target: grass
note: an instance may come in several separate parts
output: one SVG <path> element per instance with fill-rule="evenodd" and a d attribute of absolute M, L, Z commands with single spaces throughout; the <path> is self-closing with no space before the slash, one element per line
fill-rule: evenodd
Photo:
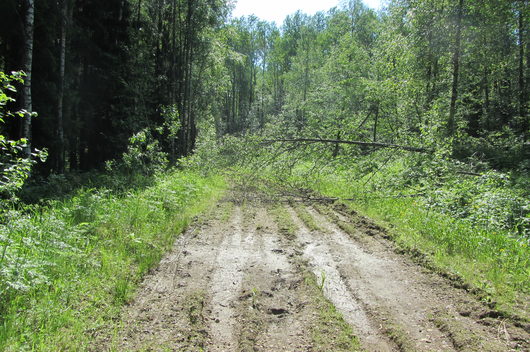
<path fill-rule="evenodd" d="M 278 231 L 288 239 L 292 240 L 295 238 L 297 229 L 298 229 L 292 218 L 285 207 L 284 205 L 278 205 L 271 208 L 270 212 L 278 226 Z"/>
<path fill-rule="evenodd" d="M 391 235 L 394 241 L 406 251 L 424 256 L 436 269 L 462 279 L 466 285 L 476 289 L 484 301 L 510 316 L 529 321 L 528 297 L 530 293 L 530 251 L 527 241 L 513 236 L 508 232 L 500 230 L 489 230 L 473 226 L 466 222 L 447 215 L 428 210 L 419 202 L 411 198 L 394 198 L 379 196 L 375 193 L 368 197 L 359 191 L 359 183 L 338 176 L 319 179 L 315 186 L 316 190 L 327 196 L 357 199 L 353 201 L 344 201 L 345 204 L 382 224 L 387 228 L 391 228 Z"/>
<path fill-rule="evenodd" d="M 504 338 L 501 327 L 498 327 L 498 334 L 499 340 L 492 340 L 488 341 L 482 338 L 474 331 L 470 330 L 468 326 L 463 322 L 456 320 L 452 317 L 442 313 L 434 317 L 433 321 L 436 326 L 450 338 L 455 347 L 462 351 L 484 351 L 499 352 L 506 351 L 506 346 L 501 342 Z"/>
<path fill-rule="evenodd" d="M 295 205 L 294 209 L 297 215 L 307 227 L 310 231 L 317 231 L 324 232 L 327 230 L 326 229 L 318 225 L 314 218 L 309 212 L 305 206 L 299 205 Z"/>
<path fill-rule="evenodd" d="M 140 278 L 159 262 L 163 253 L 169 249 L 177 235 L 183 231 L 194 216 L 212 206 L 226 186 L 222 177 L 204 177 L 190 171 L 175 171 L 169 174 L 158 177 L 151 187 L 117 195 L 110 191 L 83 189 L 69 199 L 51 202 L 48 206 L 33 206 L 23 210 L 12 210 L 4 214 L 0 226 L 0 317 L 0 351 L 38 351 L 85 350 L 99 331 L 118 317 L 122 306 L 132 298 Z"/>
<path fill-rule="evenodd" d="M 355 335 L 351 326 L 346 322 L 341 314 L 330 301 L 325 298 L 322 289 L 323 283 L 319 282 L 323 278 L 318 279 L 311 273 L 305 272 L 304 276 L 305 278 L 304 282 L 311 298 L 311 300 L 317 313 L 315 322 L 311 325 L 311 334 L 312 346 L 315 351 L 362 351 L 359 340 Z"/>

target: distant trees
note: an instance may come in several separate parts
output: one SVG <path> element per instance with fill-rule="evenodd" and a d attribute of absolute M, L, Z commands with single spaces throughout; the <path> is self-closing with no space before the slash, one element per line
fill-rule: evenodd
<path fill-rule="evenodd" d="M 390 1 L 387 9 L 378 14 L 364 6 L 360 0 L 343 1 L 341 8 L 309 17 L 299 13 L 288 17 L 280 29 L 274 29 L 268 39 L 267 61 L 257 66 L 260 91 L 268 93 L 260 100 L 274 102 L 264 115 L 252 115 L 258 110 L 247 106 L 249 120 L 274 121 L 276 127 L 286 138 L 294 136 L 380 142 L 427 146 L 447 150 L 456 158 L 474 157 L 496 168 L 527 168 L 530 157 L 528 142 L 529 116 L 528 107 L 529 57 L 529 5 L 527 0 L 491 0 L 487 1 L 469 0 L 412 0 Z M 227 43 L 239 58 L 240 70 L 253 70 L 250 58 L 254 55 L 250 47 Z M 255 30 L 251 23 L 237 20 L 238 38 L 252 37 Z M 243 123 L 238 133 L 246 128 Z M 243 83 L 240 76 L 235 82 Z M 236 132 L 233 128 L 224 132 Z"/>

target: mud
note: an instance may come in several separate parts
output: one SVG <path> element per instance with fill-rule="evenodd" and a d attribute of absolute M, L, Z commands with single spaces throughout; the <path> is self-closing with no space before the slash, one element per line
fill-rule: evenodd
<path fill-rule="evenodd" d="M 124 310 L 118 328 L 99 339 L 93 350 L 146 351 L 351 351 L 363 349 L 367 351 L 524 351 L 530 348 L 528 332 L 492 314 L 481 318 L 474 313 L 484 311 L 485 307 L 473 296 L 404 256 L 397 254 L 391 242 L 379 235 L 381 229 L 367 221 L 361 222 L 354 215 L 326 208 L 326 212 L 303 204 L 304 212 L 310 215 L 311 227 L 288 204 L 281 209 L 295 230 L 288 237 L 283 229 L 290 228 L 271 213 L 269 204 L 262 204 L 257 196 L 240 203 L 233 194 L 231 200 L 220 203 L 216 211 L 200 223 L 194 225 L 176 241 L 173 250 L 164 257 L 158 268 L 148 275 L 139 288 L 135 298 Z M 338 222 L 351 224 L 355 230 L 346 232 Z M 360 347 L 352 336 L 352 332 L 360 341 Z"/>

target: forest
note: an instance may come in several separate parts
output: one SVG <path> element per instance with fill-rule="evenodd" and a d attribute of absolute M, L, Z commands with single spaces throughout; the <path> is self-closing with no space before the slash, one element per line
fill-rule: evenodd
<path fill-rule="evenodd" d="M 0 1 L 0 279 L 0 350 L 124 350 L 106 345 L 103 330 L 116 331 L 122 309 L 131 302 L 141 282 L 172 247 L 179 234 L 233 192 L 246 199 L 249 194 L 267 199 L 280 230 L 295 227 L 284 215 L 293 211 L 313 232 L 311 214 L 331 204 L 365 216 L 389 233 L 383 236 L 403 254 L 458 284 L 494 313 L 487 317 L 501 319 L 511 340 L 510 350 L 526 350 L 530 323 L 530 5 L 528 0 L 389 0 L 379 12 L 369 8 L 360 0 L 343 0 L 338 7 L 311 15 L 296 11 L 280 25 L 251 16 L 232 18 L 233 2 L 225 0 L 4 0 Z M 313 350 L 357 350 L 350 346 L 313 344 Z M 446 329 L 452 324 L 437 322 L 438 329 L 452 337 L 454 350 L 465 350 Z M 322 274 L 313 285 L 325 293 L 323 281 L 333 273 Z M 410 350 L 408 345 L 389 333 L 398 350 Z M 341 216 L 333 219 L 345 233 L 350 233 Z M 488 345 L 473 345 L 472 350 L 498 350 Z M 304 211 L 297 203 L 320 204 Z M 208 350 L 206 337 L 199 348 L 182 350 Z M 288 210 L 276 208 L 285 203 Z"/>

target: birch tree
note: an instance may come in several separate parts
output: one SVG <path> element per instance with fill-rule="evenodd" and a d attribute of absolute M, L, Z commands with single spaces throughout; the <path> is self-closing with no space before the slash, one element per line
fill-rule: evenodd
<path fill-rule="evenodd" d="M 25 154 L 29 159 L 31 156 L 31 139 L 32 111 L 32 77 L 33 55 L 34 23 L 35 9 L 34 0 L 25 0 L 26 5 L 26 9 L 24 31 L 24 51 L 23 68 L 26 75 L 24 82 L 23 97 L 23 110 L 25 111 L 24 118 L 22 135 L 27 141 L 25 148 Z"/>

